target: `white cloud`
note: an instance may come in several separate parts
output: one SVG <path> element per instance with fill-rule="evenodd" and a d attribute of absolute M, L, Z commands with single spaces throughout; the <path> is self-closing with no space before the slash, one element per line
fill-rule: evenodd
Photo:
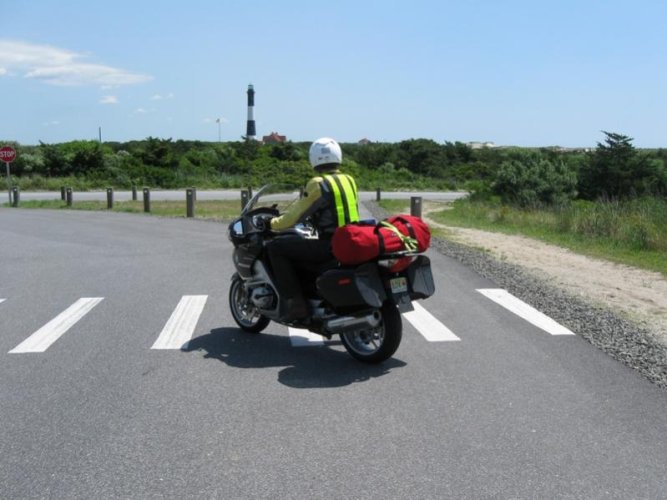
<path fill-rule="evenodd" d="M 149 113 L 149 110 L 147 110 L 144 108 L 139 108 L 134 111 L 134 114 L 145 114 Z"/>
<path fill-rule="evenodd" d="M 119 102 L 117 97 L 112 95 L 105 95 L 107 96 L 103 96 L 100 100 L 99 103 L 104 104 L 116 104 Z"/>
<path fill-rule="evenodd" d="M 2 67 L 0 67 L 0 75 L 4 75 L 8 73 L 6 68 Z"/>
<path fill-rule="evenodd" d="M 151 100 L 163 100 L 172 99 L 174 98 L 174 94 L 172 93 L 170 93 L 166 95 L 156 94 L 151 97 Z"/>
<path fill-rule="evenodd" d="M 22 75 L 27 78 L 36 79 L 48 84 L 68 86 L 77 85 L 99 85 L 105 88 L 141 83 L 153 78 L 149 75 L 135 73 L 122 69 L 100 64 L 90 63 L 83 61 L 87 56 L 60 48 L 23 42 L 14 40 L 0 39 L 0 68 L 5 70 L 0 75 L 6 74 L 11 71 Z"/>

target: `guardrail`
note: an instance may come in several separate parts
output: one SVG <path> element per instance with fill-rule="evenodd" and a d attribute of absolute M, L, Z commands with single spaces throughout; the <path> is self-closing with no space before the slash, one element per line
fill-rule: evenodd
<path fill-rule="evenodd" d="M 197 194 L 197 189 L 193 187 L 185 189 L 185 202 L 186 200 L 185 213 L 186 217 L 191 218 L 195 217 Z M 410 215 L 422 217 L 422 196 L 410 196 Z M 61 200 L 66 202 L 67 207 L 72 207 L 74 203 L 74 189 L 68 186 L 63 186 L 61 189 Z M 20 190 L 16 185 L 10 189 L 10 207 L 20 207 Z M 143 187 L 143 208 L 145 213 L 151 213 L 151 190 L 147 187 Z M 241 209 L 244 208 L 252 196 L 252 187 L 247 187 L 249 188 L 240 190 L 240 201 Z M 107 210 L 112 210 L 115 202 L 114 193 L 114 189 L 110 187 L 106 189 Z M 376 201 L 381 201 L 382 197 L 381 189 L 377 188 L 375 192 L 375 197 Z M 137 202 L 137 189 L 135 185 L 132 188 L 132 200 Z"/>

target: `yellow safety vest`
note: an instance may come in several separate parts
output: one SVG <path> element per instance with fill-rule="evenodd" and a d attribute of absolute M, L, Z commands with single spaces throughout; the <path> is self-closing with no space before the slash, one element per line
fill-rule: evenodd
<path fill-rule="evenodd" d="M 331 175 L 324 175 L 323 177 L 333 195 L 337 217 L 337 224 L 339 227 L 350 223 L 359 221 L 357 188 L 354 180 L 351 176 L 344 174 L 333 174 Z"/>

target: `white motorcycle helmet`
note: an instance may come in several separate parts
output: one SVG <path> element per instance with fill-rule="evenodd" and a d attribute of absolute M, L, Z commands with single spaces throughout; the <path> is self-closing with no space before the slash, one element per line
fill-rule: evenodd
<path fill-rule="evenodd" d="M 337 164 L 342 164 L 342 151 L 338 143 L 333 139 L 325 137 L 319 139 L 312 143 L 309 152 L 309 159 L 313 168 L 317 169 L 324 165 Z"/>

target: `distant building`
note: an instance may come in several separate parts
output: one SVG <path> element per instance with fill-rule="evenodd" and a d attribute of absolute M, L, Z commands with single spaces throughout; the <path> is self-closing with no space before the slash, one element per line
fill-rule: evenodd
<path fill-rule="evenodd" d="M 490 142 L 486 141 L 488 142 L 469 142 L 468 141 L 467 146 L 473 149 L 493 148 L 496 147 L 494 143 Z"/>
<path fill-rule="evenodd" d="M 371 143 L 370 139 L 364 138 L 358 141 L 359 146 L 360 145 L 367 145 Z"/>
<path fill-rule="evenodd" d="M 276 132 L 272 132 L 271 134 L 264 136 L 263 137 L 262 141 L 266 144 L 284 143 L 287 139 L 285 135 L 280 135 Z"/>
<path fill-rule="evenodd" d="M 562 153 L 579 152 L 588 152 L 592 151 L 592 148 L 582 147 L 570 147 L 552 146 L 551 146 L 544 148 L 553 151 Z"/>

